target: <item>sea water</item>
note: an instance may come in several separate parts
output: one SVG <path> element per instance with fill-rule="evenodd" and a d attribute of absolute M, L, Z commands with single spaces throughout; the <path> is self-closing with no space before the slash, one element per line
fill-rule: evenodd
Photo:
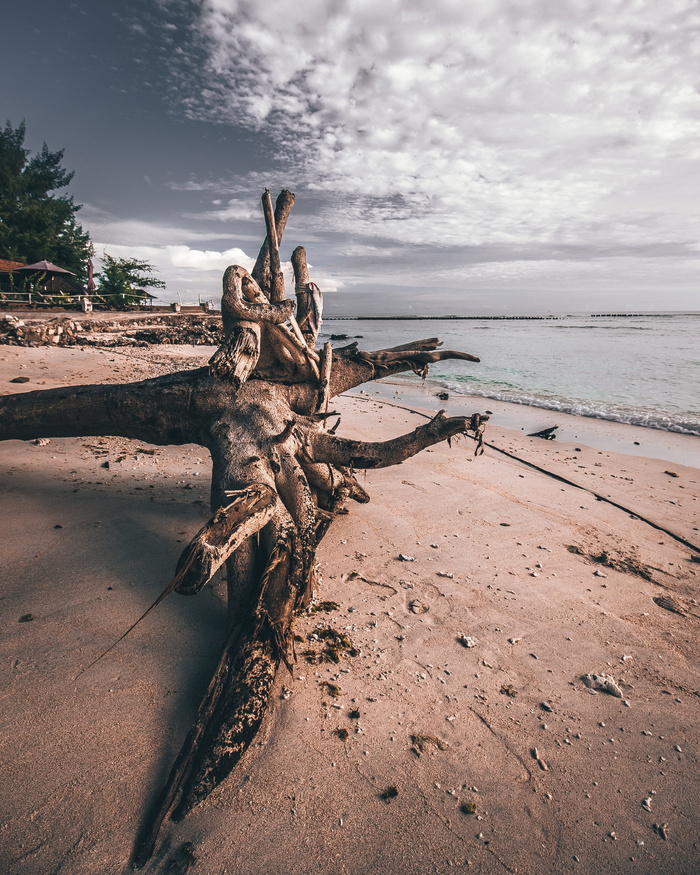
<path fill-rule="evenodd" d="M 357 339 L 360 349 L 373 350 L 395 346 L 417 338 L 439 337 L 445 349 L 456 349 L 480 356 L 481 362 L 447 361 L 431 365 L 429 377 L 436 392 L 443 388 L 451 393 L 480 397 L 691 435 L 700 435 L 700 313 L 626 315 L 567 315 L 531 318 L 508 318 L 324 319 L 320 341 L 327 340 L 331 334 L 346 334 L 349 338 L 333 342 L 336 347 Z"/>

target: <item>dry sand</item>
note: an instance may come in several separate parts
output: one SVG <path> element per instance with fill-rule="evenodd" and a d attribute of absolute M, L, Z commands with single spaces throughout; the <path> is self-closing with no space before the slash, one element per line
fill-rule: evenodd
<path fill-rule="evenodd" d="M 639 514 L 700 547 L 700 440 L 664 435 L 674 455 L 648 459 L 599 447 L 653 441 L 649 430 L 578 420 L 597 440 L 544 442 L 500 427 L 495 416 L 487 441 L 628 507 L 632 515 L 493 450 L 474 460 L 470 440 L 434 447 L 399 467 L 367 473 L 365 484 L 373 500 L 336 521 L 320 548 L 320 600 L 337 602 L 338 610 L 299 617 L 295 631 L 304 638 L 326 624 L 348 635 L 360 652 L 336 664 L 307 662 L 303 652 L 319 645 L 299 642 L 293 676 L 281 670 L 267 726 L 232 777 L 181 824 L 167 824 L 149 872 L 167 872 L 174 851 L 186 840 L 195 843 L 197 872 L 220 875 L 420 873 L 693 873 L 699 871 L 698 644 L 700 566 L 692 549 L 635 517 Z M 224 588 L 219 579 L 195 598 L 172 596 L 99 664 L 75 677 L 142 612 L 168 581 L 180 551 L 208 516 L 208 456 L 200 447 L 160 448 L 110 437 L 0 444 L 2 547 L 2 658 L 0 871 L 9 875 L 126 873 L 135 837 L 186 733 L 217 656 L 225 625 Z M 187 365 L 194 357 L 188 348 L 126 351 L 0 347 L 0 392 L 68 384 L 133 379 Z M 380 440 L 416 427 L 421 417 L 356 392 L 336 402 L 345 435 Z M 623 698 L 587 689 L 580 678 L 590 672 L 614 676 Z M 31 378 L 24 386 L 8 382 L 20 374 Z"/>

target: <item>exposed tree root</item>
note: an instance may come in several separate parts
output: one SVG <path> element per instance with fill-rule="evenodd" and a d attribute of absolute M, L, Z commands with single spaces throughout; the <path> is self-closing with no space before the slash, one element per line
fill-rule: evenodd
<path fill-rule="evenodd" d="M 0 440 L 113 434 L 161 444 L 197 443 L 209 449 L 212 457 L 211 520 L 200 530 L 180 558 L 174 578 L 155 604 L 173 590 L 185 594 L 196 594 L 225 563 L 228 577 L 229 631 L 219 661 L 193 724 L 136 847 L 134 866 L 141 867 L 149 860 L 165 817 L 182 818 L 229 775 L 258 732 L 280 662 L 290 666 L 293 612 L 309 602 L 313 588 L 317 545 L 347 500 L 370 500 L 353 471 L 399 464 L 427 447 L 459 435 L 473 436 L 479 453 L 486 416 L 446 417 L 442 411 L 426 424 L 402 436 L 380 442 L 353 441 L 334 435 L 339 422 L 327 429 L 331 397 L 377 377 L 411 370 L 425 377 L 430 364 L 449 359 L 478 362 L 477 356 L 440 348 L 436 337 L 384 350 L 361 352 L 355 343 L 335 351 L 326 343 L 320 356 L 315 347 L 322 311 L 321 291 L 309 280 L 305 251 L 299 246 L 293 256 L 299 322 L 291 315 L 295 304 L 285 298 L 278 246 L 295 196 L 283 190 L 273 210 L 267 190 L 263 198 L 267 235 L 252 273 L 234 265 L 224 273 L 222 306 L 224 340 L 207 367 L 129 384 L 82 386 L 0 397 Z"/>

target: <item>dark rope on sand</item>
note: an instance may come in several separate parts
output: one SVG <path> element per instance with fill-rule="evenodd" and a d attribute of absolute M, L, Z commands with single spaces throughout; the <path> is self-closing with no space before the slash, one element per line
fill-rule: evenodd
<path fill-rule="evenodd" d="M 633 510 L 607 497 L 600 494 L 589 488 L 576 483 L 564 477 L 523 459 L 490 443 L 485 442 L 486 446 L 546 475 L 593 495 L 597 500 L 607 503 L 627 513 L 658 531 L 662 532 L 690 549 L 700 554 L 700 547 Z"/>
<path fill-rule="evenodd" d="M 518 462 L 558 481 L 588 493 L 597 499 L 619 509 L 633 517 L 645 523 L 656 530 L 665 534 L 686 547 L 700 554 L 700 547 L 675 533 L 633 510 L 615 501 L 569 479 L 553 472 L 534 463 L 528 461 L 489 442 L 484 441 L 484 445 Z M 372 397 L 363 398 L 356 395 L 347 395 L 357 400 L 384 404 L 413 413 L 426 419 L 431 419 L 432 417 L 412 408 L 389 401 Z"/>

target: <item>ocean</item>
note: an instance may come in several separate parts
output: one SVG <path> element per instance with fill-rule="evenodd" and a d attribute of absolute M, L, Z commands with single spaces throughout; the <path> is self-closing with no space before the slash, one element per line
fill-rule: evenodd
<path fill-rule="evenodd" d="M 700 436 L 700 313 L 626 315 L 565 315 L 548 317 L 508 318 L 324 319 L 319 341 L 327 341 L 331 334 L 346 334 L 349 338 L 333 342 L 336 347 L 357 339 L 361 349 L 374 350 L 402 344 L 414 339 L 438 336 L 446 349 L 455 349 L 478 355 L 482 362 L 447 361 L 430 366 L 428 391 L 444 389 L 455 395 L 475 396 L 571 414 Z M 390 379 L 397 382 L 416 378 L 401 375 Z"/>

